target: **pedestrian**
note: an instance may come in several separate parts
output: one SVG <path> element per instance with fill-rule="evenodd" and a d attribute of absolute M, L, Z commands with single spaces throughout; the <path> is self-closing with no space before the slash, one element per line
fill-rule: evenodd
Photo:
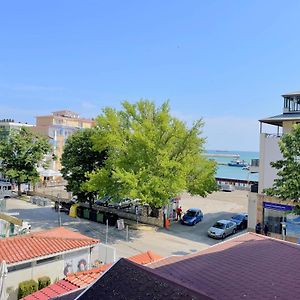
<path fill-rule="evenodd" d="M 257 234 L 261 234 L 262 226 L 261 228 L 261 223 L 257 223 L 256 228 L 255 226 L 255 230 Z"/>
<path fill-rule="evenodd" d="M 265 223 L 264 228 L 263 230 L 265 235 L 267 236 L 269 232 L 269 230 L 268 223 Z"/>
<path fill-rule="evenodd" d="M 176 220 L 181 220 L 182 210 L 181 206 L 177 208 L 177 216 Z"/>

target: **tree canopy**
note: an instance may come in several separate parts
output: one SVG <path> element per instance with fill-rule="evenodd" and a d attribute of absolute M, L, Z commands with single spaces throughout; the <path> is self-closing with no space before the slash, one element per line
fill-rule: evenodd
<path fill-rule="evenodd" d="M 271 166 L 278 170 L 277 174 L 278 178 L 274 180 L 272 188 L 266 189 L 265 192 L 269 195 L 278 197 L 284 199 L 289 199 L 299 201 L 300 197 L 300 124 L 296 124 L 293 128 L 291 132 L 283 135 L 279 142 L 279 146 L 283 157 L 283 159 L 271 163 Z"/>
<path fill-rule="evenodd" d="M 18 191 L 20 194 L 20 187 L 21 183 L 36 181 L 39 177 L 37 170 L 38 165 L 42 160 L 45 154 L 46 154 L 50 151 L 51 147 L 46 139 L 35 134 L 26 128 L 23 127 L 19 130 L 12 130 L 12 131 L 7 138 L 0 141 L 0 158 L 1 162 L 0 167 L 0 171 L 7 178 L 16 182 L 18 186 Z"/>
<path fill-rule="evenodd" d="M 202 155 L 205 139 L 201 137 L 203 124 L 202 120 L 196 121 L 190 129 L 183 121 L 171 116 L 168 102 L 163 103 L 158 109 L 153 102 L 146 100 L 140 100 L 134 105 L 126 101 L 122 103 L 123 109 L 119 111 L 112 108 L 105 108 L 100 116 L 96 118 L 97 124 L 93 137 L 94 149 L 98 151 L 107 151 L 107 158 L 103 167 L 88 173 L 89 181 L 84 185 L 88 191 L 97 191 L 101 196 L 110 195 L 118 198 L 125 197 L 138 198 L 154 207 L 159 208 L 166 204 L 168 200 L 185 190 L 193 194 L 205 196 L 216 189 L 215 173 L 216 169 L 215 163 L 209 160 Z"/>
<path fill-rule="evenodd" d="M 93 171 L 102 166 L 105 159 L 106 151 L 98 151 L 93 149 L 93 142 L 91 138 L 93 134 L 94 130 L 92 129 L 83 129 L 74 133 L 67 139 L 62 156 L 61 160 L 62 166 L 61 172 L 63 176 L 68 182 L 67 186 L 67 190 L 73 192 L 73 195 L 77 196 L 79 201 L 83 201 L 88 200 L 92 203 L 96 196 L 97 192 L 93 191 L 90 192 L 83 189 L 81 185 L 88 180 L 86 174 Z"/>

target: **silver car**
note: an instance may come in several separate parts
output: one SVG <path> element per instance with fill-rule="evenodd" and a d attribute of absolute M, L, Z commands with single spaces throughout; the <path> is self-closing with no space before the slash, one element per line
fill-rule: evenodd
<path fill-rule="evenodd" d="M 235 234 L 237 230 L 237 225 L 235 222 L 227 220 L 218 220 L 213 226 L 209 228 L 208 232 L 208 236 L 215 238 L 219 238 L 223 239 L 227 236 L 231 234 Z"/>

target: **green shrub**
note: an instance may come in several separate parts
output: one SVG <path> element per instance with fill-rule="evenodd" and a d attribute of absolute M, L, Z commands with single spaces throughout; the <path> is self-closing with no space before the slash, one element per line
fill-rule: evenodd
<path fill-rule="evenodd" d="M 34 280 L 27 280 L 29 281 L 24 281 L 19 284 L 18 297 L 18 299 L 20 299 L 37 291 L 38 289 L 38 283 Z"/>
<path fill-rule="evenodd" d="M 42 289 L 46 287 L 51 284 L 51 281 L 49 277 L 48 276 L 44 276 L 39 278 L 38 279 L 38 290 Z"/>

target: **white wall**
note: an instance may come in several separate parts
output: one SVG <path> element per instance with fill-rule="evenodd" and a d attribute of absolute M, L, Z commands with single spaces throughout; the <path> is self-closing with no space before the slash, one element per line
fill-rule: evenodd
<path fill-rule="evenodd" d="M 254 230 L 256 230 L 255 229 L 257 222 L 257 193 L 248 192 L 248 228 Z"/>
<path fill-rule="evenodd" d="M 280 138 L 274 135 L 271 135 L 263 133 L 260 136 L 260 155 L 259 178 L 259 193 L 262 193 L 263 189 L 272 187 L 274 179 L 277 178 L 277 170 L 271 167 L 270 162 L 274 162 L 280 159 L 282 159 L 282 155 L 280 151 L 278 143 Z"/>
<path fill-rule="evenodd" d="M 37 264 L 35 261 L 31 263 L 31 267 L 14 271 L 10 271 L 7 276 L 6 286 L 9 290 L 9 300 L 16 300 L 18 293 L 18 287 L 20 282 L 25 281 L 32 279 L 36 280 L 42 276 L 46 276 L 50 277 L 52 283 L 56 281 L 65 277 L 64 270 L 68 262 L 72 265 L 73 269 L 70 271 L 77 272 L 78 270 L 78 266 L 79 262 L 83 259 L 87 262 L 87 268 L 91 267 L 90 266 L 91 262 L 90 248 L 86 248 L 78 251 L 67 253 L 63 255 L 59 255 L 56 260 L 44 262 Z"/>

